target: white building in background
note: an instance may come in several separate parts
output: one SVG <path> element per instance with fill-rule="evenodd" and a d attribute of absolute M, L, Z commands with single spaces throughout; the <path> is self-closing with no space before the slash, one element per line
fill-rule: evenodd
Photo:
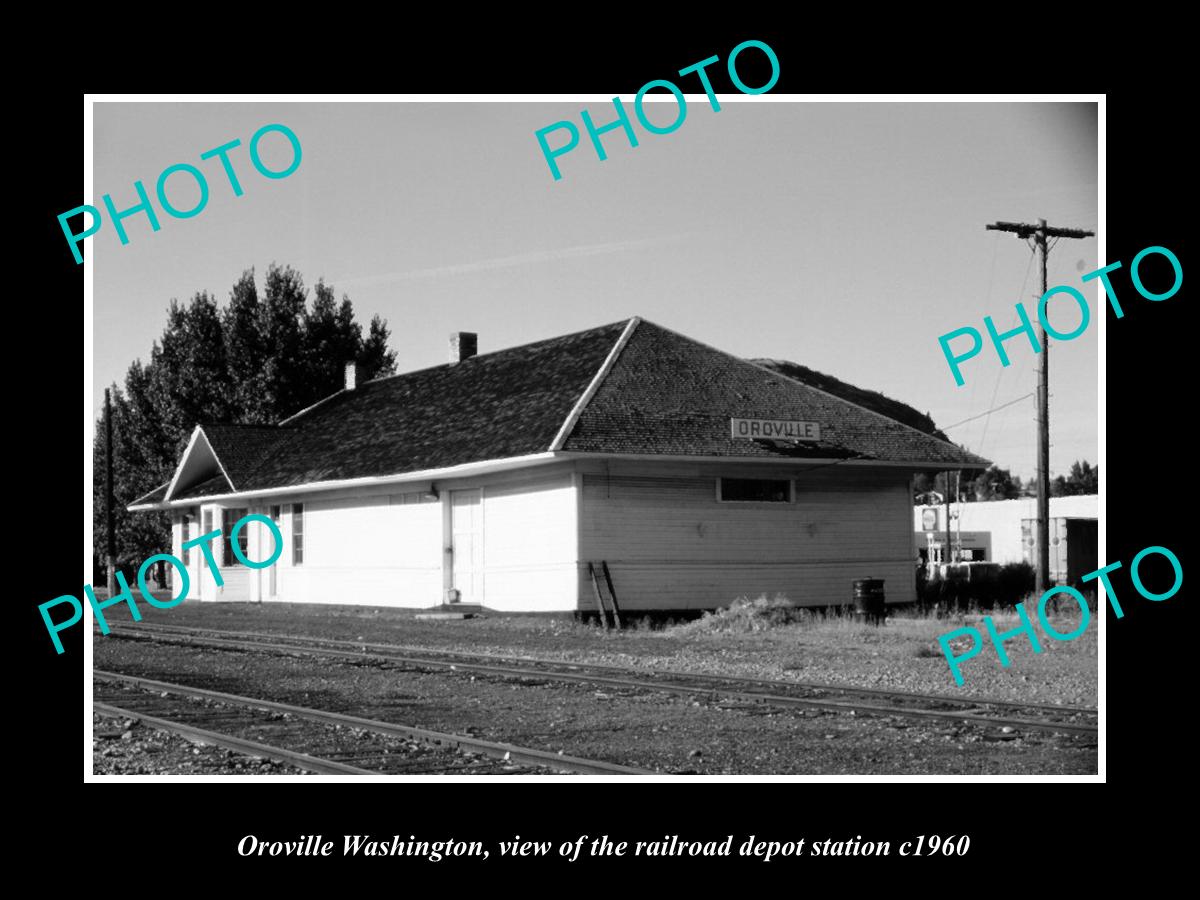
<path fill-rule="evenodd" d="M 1036 497 L 1025 497 L 1020 499 L 949 504 L 952 557 L 958 561 L 990 561 L 1002 564 L 1025 561 L 1033 564 L 1036 557 Z M 1095 570 L 1098 564 L 1098 495 L 1050 497 L 1050 576 L 1058 583 L 1074 584 L 1081 575 Z M 913 508 L 914 550 L 925 559 L 936 563 L 945 562 L 946 505 L 918 505 Z"/>
<path fill-rule="evenodd" d="M 130 505 L 131 510 L 169 510 L 173 516 L 174 555 L 186 561 L 194 595 L 203 600 L 342 603 L 420 608 L 460 603 L 513 612 L 594 611 L 596 602 L 589 564 L 607 563 L 623 610 L 715 609 L 743 596 L 783 593 L 799 606 L 849 603 L 855 579 L 883 578 L 889 603 L 915 600 L 911 523 L 911 476 L 932 469 L 983 470 L 988 461 L 885 416 L 636 317 L 600 328 L 478 356 L 474 334 L 454 335 L 449 364 L 359 384 L 349 370 L 344 389 L 276 426 L 198 425 L 171 481 Z M 279 562 L 260 570 L 237 563 L 229 538 L 231 526 L 250 511 L 271 518 L 284 537 Z M 238 535 L 238 546 L 251 561 L 263 562 L 275 549 L 267 526 L 252 521 Z M 218 585 L 198 546 L 185 555 L 182 544 L 219 528 L 224 537 L 212 547 L 223 585 Z"/>

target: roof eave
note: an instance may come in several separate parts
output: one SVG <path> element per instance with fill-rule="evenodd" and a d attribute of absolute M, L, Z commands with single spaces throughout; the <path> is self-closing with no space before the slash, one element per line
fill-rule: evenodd
<path fill-rule="evenodd" d="M 210 502 L 233 500 L 245 500 L 339 490 L 394 485 L 450 478 L 467 477 L 547 464 L 560 460 L 565 454 L 547 451 L 533 454 L 467 463 L 454 466 L 381 476 L 341 479 L 255 489 L 198 497 L 167 500 L 159 504 L 146 504 L 138 507 L 138 511 L 188 507 Z"/>
<path fill-rule="evenodd" d="M 147 492 L 140 497 L 134 500 L 132 504 L 126 506 L 126 509 L 131 509 L 135 507 L 139 508 L 148 508 L 149 504 L 141 504 L 140 501 L 146 498 L 169 486 L 169 482 L 164 482 L 153 489 Z M 166 495 L 164 492 L 164 499 Z"/>
<path fill-rule="evenodd" d="M 910 469 L 914 471 L 985 469 L 992 463 L 984 459 L 978 462 L 962 461 L 927 461 L 885 460 L 866 458 L 824 457 L 772 457 L 638 453 L 568 450 L 560 453 L 576 458 L 628 459 L 642 461 L 701 462 L 751 464 L 800 465 L 810 463 L 821 465 L 837 464 L 858 467 L 877 467 L 881 466 Z"/>
<path fill-rule="evenodd" d="M 167 500 L 157 503 L 129 505 L 125 508 L 130 511 L 153 511 L 195 506 L 202 503 L 253 499 L 358 488 L 393 485 L 458 477 L 466 477 L 547 464 L 568 459 L 622 459 L 642 462 L 646 461 L 791 466 L 810 464 L 815 466 L 884 467 L 921 471 L 955 469 L 986 469 L 990 462 L 905 461 L 831 457 L 827 458 L 776 458 L 699 455 L 601 452 L 557 450 L 515 457 L 510 457 L 392 475 L 314 482 L 198 497 Z"/>

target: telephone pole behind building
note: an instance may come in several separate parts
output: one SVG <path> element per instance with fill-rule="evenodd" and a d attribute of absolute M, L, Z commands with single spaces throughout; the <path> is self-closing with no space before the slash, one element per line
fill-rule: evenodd
<path fill-rule="evenodd" d="M 115 576 L 115 549 L 113 499 L 113 448 L 111 414 L 110 390 L 106 387 L 104 412 L 106 449 L 105 460 L 106 471 L 105 478 L 105 513 L 107 586 L 109 598 L 115 596 L 116 591 Z"/>
<path fill-rule="evenodd" d="M 950 576 L 950 570 L 948 564 L 952 561 L 951 550 L 951 516 L 950 493 L 950 472 L 948 469 L 945 473 L 944 512 L 945 510 L 945 549 L 943 555 L 943 563 L 947 564 L 946 573 L 947 581 Z"/>
<path fill-rule="evenodd" d="M 1038 371 L 1037 395 L 1038 425 L 1037 450 L 1037 504 L 1036 509 L 1037 589 L 1040 594 L 1050 588 L 1049 567 L 1049 498 L 1050 492 L 1049 469 L 1048 378 L 1048 338 L 1039 318 L 1039 325 L 1041 350 Z M 1048 237 L 1063 238 L 1081 238 L 1094 236 L 1094 232 L 1078 229 L 1048 227 L 1045 219 L 1039 219 L 1036 225 L 1021 223 L 999 222 L 987 225 L 985 229 L 1010 232 L 1025 240 L 1033 237 L 1039 255 L 1041 274 L 1041 297 L 1048 291 L 1047 275 Z"/>

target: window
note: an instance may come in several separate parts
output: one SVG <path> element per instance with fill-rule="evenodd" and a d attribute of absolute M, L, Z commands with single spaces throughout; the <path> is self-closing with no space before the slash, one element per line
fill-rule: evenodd
<path fill-rule="evenodd" d="M 791 502 L 792 482 L 788 479 L 756 479 L 719 477 L 718 482 L 718 500 L 722 502 L 760 502 L 787 503 Z"/>
<path fill-rule="evenodd" d="M 303 504 L 293 504 L 292 509 L 292 561 L 293 565 L 303 564 Z"/>
<path fill-rule="evenodd" d="M 190 566 L 190 549 L 187 545 L 188 541 L 193 537 L 192 530 L 192 523 L 195 519 L 196 515 L 194 511 L 189 510 L 184 513 L 182 519 L 181 537 L 182 559 L 185 567 Z"/>
<path fill-rule="evenodd" d="M 237 560 L 232 551 L 231 542 L 231 534 L 236 523 L 248 513 L 248 509 L 244 508 L 222 509 L 222 516 L 223 566 L 233 566 Z M 248 528 L 244 525 L 238 534 L 237 543 L 243 558 L 248 558 Z"/>

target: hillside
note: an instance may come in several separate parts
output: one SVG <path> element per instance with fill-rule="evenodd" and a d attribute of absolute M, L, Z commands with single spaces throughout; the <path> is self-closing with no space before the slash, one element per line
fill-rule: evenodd
<path fill-rule="evenodd" d="M 949 440 L 937 427 L 929 416 L 904 403 L 890 398 L 876 391 L 861 389 L 836 378 L 786 360 L 756 359 L 753 362 L 796 380 L 896 420 L 940 439 Z"/>

